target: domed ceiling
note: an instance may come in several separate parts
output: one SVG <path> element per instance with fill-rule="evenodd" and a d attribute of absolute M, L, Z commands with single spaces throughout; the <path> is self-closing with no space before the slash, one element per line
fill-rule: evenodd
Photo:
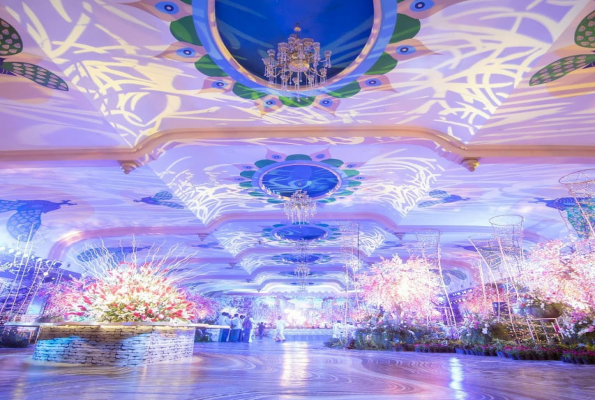
<path fill-rule="evenodd" d="M 313 2 L 302 2 L 267 0 L 255 2 L 254 1 L 215 1 L 216 27 L 224 45 L 235 60 L 248 71 L 264 79 L 262 58 L 266 57 L 269 49 L 277 49 L 277 43 L 287 41 L 297 22 L 302 28 L 301 37 L 313 38 L 324 45 L 321 49 L 321 55 L 326 49 L 333 52 L 333 65 L 328 72 L 328 77 L 331 78 L 353 63 L 362 51 L 369 38 L 372 28 L 374 16 L 374 2 L 370 0 L 351 2 L 336 0 L 324 0 Z M 334 22 L 341 21 L 341 25 Z"/>
<path fill-rule="evenodd" d="M 358 255 L 362 268 L 395 254 L 406 258 L 419 230 L 430 228 L 441 230 L 442 260 L 451 291 L 471 286 L 479 259 L 468 239 L 471 234 L 490 234 L 489 217 L 515 213 L 524 216 L 525 244 L 582 231 L 573 217 L 577 207 L 558 180 L 562 175 L 595 165 L 593 118 L 595 114 L 595 2 L 590 0 L 483 0 L 375 0 L 349 1 L 147 0 L 87 2 L 4 0 L 0 6 L 0 183 L 0 247 L 15 248 L 31 234 L 35 255 L 60 262 L 63 268 L 79 273 L 92 261 L 93 249 L 103 246 L 125 260 L 134 250 L 143 256 L 156 247 L 163 258 L 174 244 L 191 259 L 192 287 L 201 292 L 262 293 L 296 292 L 294 243 L 311 240 L 309 291 L 321 295 L 341 295 L 346 248 Z M 288 37 L 296 23 L 325 50 L 333 51 L 329 84 L 305 93 L 285 92 L 263 80 L 263 53 Z M 283 200 L 300 188 L 316 201 L 317 213 L 308 225 L 293 225 L 284 214 Z M 344 230 L 352 222 L 356 231 Z"/>

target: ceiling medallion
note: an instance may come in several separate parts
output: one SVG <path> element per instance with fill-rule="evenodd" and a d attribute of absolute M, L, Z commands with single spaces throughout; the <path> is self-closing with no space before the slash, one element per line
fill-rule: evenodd
<path fill-rule="evenodd" d="M 288 219 L 294 224 L 308 224 L 311 218 L 313 218 L 316 213 L 316 202 L 309 197 L 307 193 L 299 189 L 294 192 L 290 198 L 285 201 L 284 206 L 284 210 Z"/>
<path fill-rule="evenodd" d="M 300 101 L 300 90 L 303 84 L 310 90 L 326 84 L 327 74 L 327 69 L 331 67 L 331 51 L 324 51 L 324 58 L 321 58 L 320 51 L 320 43 L 310 38 L 301 39 L 299 36 L 301 29 L 298 22 L 294 28 L 294 33 L 290 35 L 287 42 L 278 43 L 278 53 L 273 48 L 267 51 L 269 57 L 262 60 L 265 66 L 265 71 L 264 76 L 268 79 L 270 84 L 276 85 L 280 82 L 282 91 L 288 91 L 290 86 L 293 85 L 297 100 Z"/>

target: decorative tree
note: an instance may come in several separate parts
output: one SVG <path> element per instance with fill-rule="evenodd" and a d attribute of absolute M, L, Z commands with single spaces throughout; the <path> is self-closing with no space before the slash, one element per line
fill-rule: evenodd
<path fill-rule="evenodd" d="M 361 280 L 364 299 L 372 304 L 384 307 L 384 309 L 395 313 L 403 318 L 411 318 L 428 320 L 441 316 L 436 308 L 440 303 L 441 284 L 438 275 L 428 272 L 430 267 L 426 262 L 420 259 L 411 258 L 405 264 L 396 254 L 391 260 L 385 259 L 373 265 L 369 273 L 363 276 Z"/>
<path fill-rule="evenodd" d="M 528 290 L 531 297 L 537 300 L 539 304 L 560 303 L 573 309 L 592 312 L 595 308 L 595 240 L 591 239 L 576 240 L 572 239 L 566 241 L 560 240 L 553 240 L 538 244 L 531 253 L 525 265 L 522 279 Z"/>

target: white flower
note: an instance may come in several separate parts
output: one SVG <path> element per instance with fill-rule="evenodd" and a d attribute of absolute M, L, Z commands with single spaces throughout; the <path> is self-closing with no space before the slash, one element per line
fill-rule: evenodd
<path fill-rule="evenodd" d="M 483 334 L 488 334 L 488 329 L 487 328 L 483 328 L 482 331 Z"/>

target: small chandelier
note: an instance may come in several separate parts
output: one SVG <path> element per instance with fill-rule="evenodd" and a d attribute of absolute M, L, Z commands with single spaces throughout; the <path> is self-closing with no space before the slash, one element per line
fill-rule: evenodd
<path fill-rule="evenodd" d="M 311 199 L 306 192 L 297 189 L 288 200 L 287 199 L 284 205 L 284 210 L 288 219 L 290 219 L 293 224 L 307 224 L 311 218 L 313 218 L 316 212 L 316 202 Z"/>
<path fill-rule="evenodd" d="M 309 276 L 310 272 L 310 270 L 306 263 L 301 263 L 295 268 L 294 272 L 296 276 L 300 279 L 304 280 Z"/>
<path fill-rule="evenodd" d="M 268 79 L 270 84 L 276 84 L 280 82 L 282 90 L 287 91 L 292 84 L 297 94 L 297 99 L 299 102 L 301 85 L 303 84 L 307 86 L 307 90 L 311 90 L 326 83 L 327 73 L 327 69 L 331 67 L 331 51 L 324 51 L 324 59 L 320 55 L 320 43 L 310 38 L 301 39 L 299 35 L 301 28 L 298 23 L 293 29 L 295 33 L 290 35 L 287 42 L 278 43 L 278 52 L 272 49 L 268 50 L 268 58 L 262 58 L 265 68 L 264 76 Z"/>

